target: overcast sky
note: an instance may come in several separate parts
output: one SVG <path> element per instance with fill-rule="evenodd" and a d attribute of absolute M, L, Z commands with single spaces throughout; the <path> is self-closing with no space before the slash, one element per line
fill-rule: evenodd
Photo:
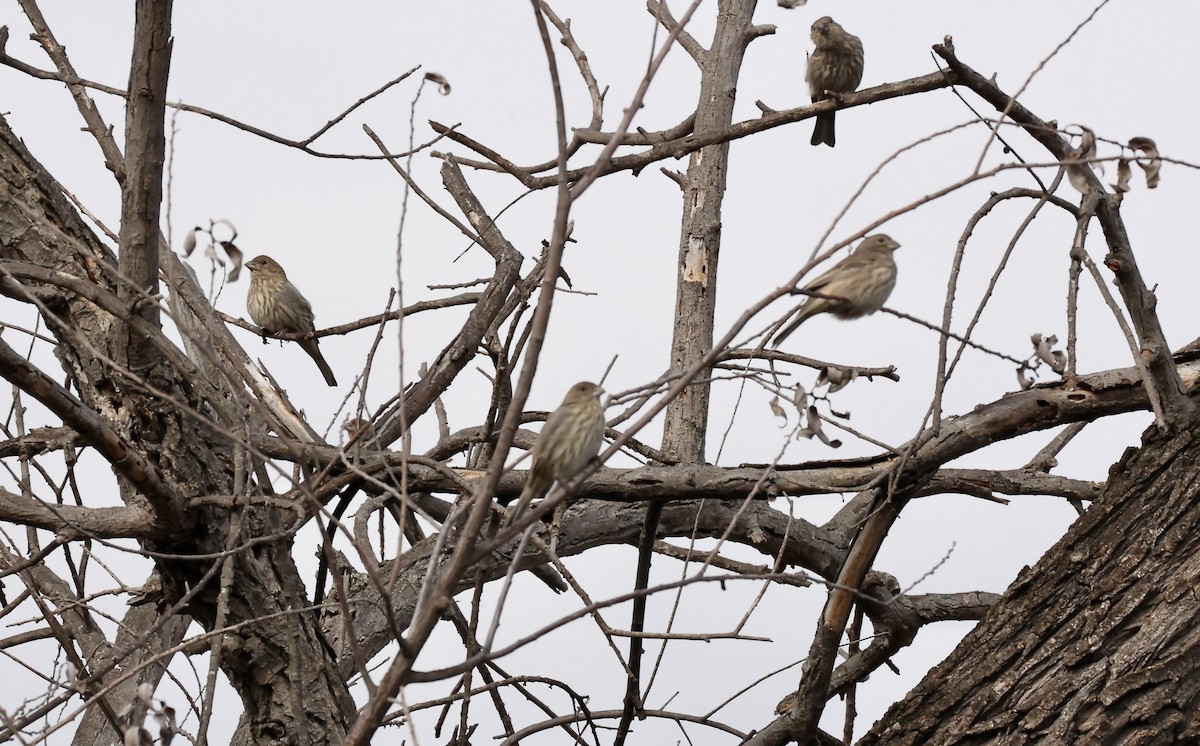
<path fill-rule="evenodd" d="M 791 12 L 764 1 L 755 20 L 778 28 L 750 45 L 739 84 L 736 120 L 757 118 L 756 99 L 778 110 L 807 103 L 804 69 L 811 21 L 828 13 L 862 40 L 867 54 L 863 88 L 936 71 L 930 46 L 952 35 L 960 59 L 1013 93 L 1035 73 L 1020 101 L 1044 119 L 1089 126 L 1107 142 L 1150 136 L 1169 159 L 1159 189 L 1148 191 L 1138 171 L 1122 210 L 1143 276 L 1157 292 L 1159 314 L 1173 348 L 1197 337 L 1195 280 L 1200 265 L 1185 219 L 1195 213 L 1198 45 L 1200 5 L 1111 1 L 1055 56 L 1050 55 L 1095 8 L 1096 2 L 812 2 Z M 523 166 L 554 158 L 554 111 L 542 47 L 528 2 L 264 3 L 176 2 L 170 96 L 291 139 L 304 139 L 360 97 L 415 66 L 421 71 L 356 112 L 312 145 L 325 153 L 377 154 L 361 127 L 366 122 L 395 152 L 408 147 L 410 108 L 422 72 L 442 73 L 453 89 L 443 97 L 427 85 L 417 105 L 415 141 L 432 140 L 428 119 L 451 125 Z M 841 112 L 836 149 L 809 147 L 810 120 L 733 143 L 722 226 L 717 333 L 795 272 L 813 251 L 854 234 L 869 222 L 969 175 L 982 155 L 984 168 L 1011 161 L 978 124 L 920 146 L 888 164 L 819 244 L 840 211 L 881 162 L 903 146 L 993 110 L 967 91 L 942 90 Z M 271 254 L 312 302 L 321 328 L 380 312 L 397 280 L 397 238 L 402 182 L 386 162 L 316 158 L 192 113 L 175 118 L 170 215 L 175 249 L 191 226 L 228 218 L 246 255 Z M 576 205 L 574 239 L 563 260 L 578 293 L 559 294 L 529 408 L 552 409 L 572 382 L 599 378 L 612 356 L 619 358 L 605 387 L 617 392 L 657 378 L 666 367 L 674 303 L 681 192 L 657 167 L 686 170 L 686 159 L 604 178 Z M 913 592 L 1003 591 L 1023 565 L 1030 564 L 1069 526 L 1075 512 L 1059 499 L 1027 497 L 1002 506 L 961 495 L 919 500 L 907 507 L 876 563 L 907 587 L 937 567 Z M 879 313 L 858 322 L 813 319 L 783 345 L 790 351 L 848 364 L 898 367 L 901 381 L 858 381 L 832 398 L 853 427 L 895 446 L 916 435 L 932 395 L 938 338 L 931 330 Z M 745 631 L 774 642 L 672 643 L 648 705 L 704 712 L 765 673 L 806 654 L 822 591 L 772 588 Z M 1046 209 L 1020 241 L 975 334 L 979 342 L 1018 359 L 1029 357 L 1033 332 L 1066 338 L 1065 296 L 1073 223 L 1062 211 Z M 3 114 L 34 155 L 109 227 L 118 228 L 119 192 L 63 86 L 0 68 Z M 899 241 L 899 282 L 888 306 L 934 323 L 940 319 L 951 258 L 967 220 L 993 191 L 1034 184 L 1025 173 L 1008 172 L 895 219 L 883 229 Z M 645 72 L 656 30 L 642 2 L 552 2 L 572 28 L 606 94 L 605 128 L 613 128 Z M 785 463 L 873 454 L 880 449 L 842 432 L 839 451 L 809 440 L 787 442 L 791 427 L 772 416 L 764 390 L 726 380 L 715 386 L 709 459 L 721 465 L 771 462 L 786 443 Z M 124 88 L 128 73 L 133 4 L 45 1 L 42 11 L 82 77 Z M 490 258 L 413 197 L 402 242 L 403 303 L 458 293 L 428 288 L 491 275 Z M 234 330 L 320 428 L 344 421 L 343 402 L 374 338 L 372 329 L 321 341 L 342 386 L 330 390 L 296 345 L 262 345 L 249 332 Z M 556 651 L 528 651 L 501 662 L 511 672 L 559 676 L 591 699 L 591 709 L 619 708 L 622 674 L 591 623 L 578 622 L 551 637 Z M 951 649 L 969 625 L 928 627 L 896 660 L 902 675 L 881 671 L 859 690 L 860 733 Z M 1029 204 L 1003 205 L 979 226 L 968 247 L 953 328 L 961 330 Z M 1098 423 L 1060 455 L 1058 474 L 1098 480 L 1150 420 L 1139 413 Z M 687 54 L 676 48 L 651 88 L 634 125 L 653 131 L 675 125 L 696 107 L 698 72 Z M 1129 349 L 1091 281 L 1084 278 L 1079 323 L 1080 372 L 1130 365 Z M 1013 364 L 970 351 L 947 391 L 947 413 L 962 413 L 1018 388 Z M 747 611 L 757 587 L 745 582 L 725 590 L 695 587 L 683 595 L 678 632 L 726 632 Z M 500 637 L 512 640 L 579 605 L 523 578 L 506 610 Z M 407 319 L 403 334 L 406 380 L 440 351 L 467 313 L 454 310 Z M 530 258 L 552 231 L 553 193 L 525 197 L 499 221 L 507 237 Z M 632 585 L 634 550 L 611 548 L 569 563 L 598 600 Z M 745 731 L 768 723 L 774 702 L 799 680 L 795 670 L 770 680 L 719 713 Z M 446 398 L 452 430 L 478 424 L 486 400 L 485 359 Z M 368 405 L 374 408 L 397 391 L 399 341 L 394 324 L 376 358 Z M 1021 467 L 1052 435 L 1042 432 L 969 457 L 966 466 Z M 0 20 L 10 27 L 9 55 L 49 70 L 17 4 L 9 2 Z M 468 178 L 493 215 L 524 191 L 512 177 L 467 171 Z M 591 106 L 569 57 L 557 46 L 570 127 L 587 125 Z M 456 213 L 438 178 L 439 161 L 421 153 L 412 172 L 433 198 Z M 844 502 L 839 495 L 796 501 L 795 514 L 820 523 Z M 1007 127 L 1003 134 L 1024 160 L 1044 164 L 1049 156 L 1025 134 Z M 638 727 L 634 743 L 667 743 L 681 737 L 673 724 Z M 244 317 L 245 278 L 221 292 L 217 308 Z M 459 648 L 448 636 L 418 662 L 424 670 L 449 663 Z M 717 3 L 705 2 L 688 31 L 708 44 Z M 124 121 L 122 101 L 96 92 L 99 108 L 119 133 Z M 213 743 L 230 733 L 240 707 L 228 692 L 229 712 L 214 726 Z M 424 451 L 437 437 L 431 423 L 416 429 L 415 451 Z M 748 327 L 758 332 L 788 309 L 780 302 Z M 317 539 L 301 535 L 297 559 L 307 568 Z M 428 718 L 415 727 L 421 743 L 438 743 Z M 658 581 L 678 577 L 678 565 L 657 560 Z M 665 595 L 651 609 L 661 630 L 671 602 Z M 627 625 L 627 606 L 606 613 L 614 626 Z M 1104 255 L 1096 229 L 1087 245 L 1098 264 Z M 12 324 L 28 321 L 26 311 L 4 306 Z M 695 743 L 720 743 L 713 730 L 699 730 Z M 209 264 L 197 253 L 190 263 L 206 279 Z M 434 148 L 472 157 L 462 147 L 441 141 Z M 824 724 L 840 733 L 836 701 Z M 1058 194 L 1075 202 L 1079 195 L 1064 182 Z M 599 151 L 589 147 L 573 163 L 581 166 Z M 738 558 L 761 563 L 765 558 L 734 549 Z M 798 379 L 811 389 L 814 373 L 801 370 Z M 1105 141 L 1100 156 L 1119 152 Z"/>

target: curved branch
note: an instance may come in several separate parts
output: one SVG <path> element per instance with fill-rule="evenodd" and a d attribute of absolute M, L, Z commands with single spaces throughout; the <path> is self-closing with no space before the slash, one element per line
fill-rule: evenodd
<path fill-rule="evenodd" d="M 186 531 L 189 523 L 180 498 L 162 478 L 157 468 L 107 425 L 99 415 L 85 406 L 64 388 L 48 377 L 0 339 L 0 375 L 38 400 L 78 433 L 82 441 L 92 446 L 113 466 L 114 470 L 147 498 L 154 509 L 154 515 L 150 526 L 155 532 Z"/>
<path fill-rule="evenodd" d="M 578 44 L 570 28 L 570 20 L 563 21 L 544 0 L 539 0 L 540 11 L 561 34 L 560 43 L 569 50 L 587 89 L 592 106 L 592 116 L 590 127 L 599 127 L 603 119 L 603 104 L 604 96 L 601 92 L 597 81 L 592 71 L 586 54 Z M 575 152 L 570 146 L 567 152 Z"/>
<path fill-rule="evenodd" d="M 1013 393 L 959 416 L 950 416 L 941 422 L 938 436 L 920 445 L 906 467 L 926 475 L 911 491 L 912 498 L 946 492 L 978 494 L 985 490 L 1010 494 L 1036 494 L 1093 499 L 1099 484 L 1051 475 L 1029 468 L 1010 470 L 940 469 L 940 465 L 991 444 L 1026 433 L 1148 408 L 1149 402 L 1135 368 L 1121 368 L 1083 376 L 1072 383 L 1060 381 Z M 733 468 L 704 465 L 654 466 L 631 469 L 599 468 L 573 493 L 575 498 L 622 502 L 744 498 L 758 483 L 767 464 L 748 464 Z M 761 498 L 860 491 L 892 467 L 897 457 L 890 451 L 857 459 L 813 461 L 795 465 L 775 465 Z M 255 449 L 272 459 L 302 459 L 325 465 L 341 458 L 341 448 L 316 446 L 258 434 L 250 439 Z M 462 482 L 478 479 L 484 472 L 471 469 L 439 470 L 413 462 L 406 476 L 409 491 L 459 493 Z M 400 466 L 401 454 L 381 450 L 360 452 L 358 469 L 369 474 L 385 473 Z M 516 496 L 520 491 L 526 472 L 514 470 L 504 473 L 497 485 L 496 496 Z M 1200 360 L 1189 359 L 1177 366 L 1180 377 L 1189 388 L 1200 382 Z M 854 523 L 852 504 L 832 524 Z M 908 444 L 895 449 L 903 453 Z"/>
<path fill-rule="evenodd" d="M 1088 165 L 1078 163 L 1078 171 L 1086 180 L 1091 191 L 1101 193 L 1096 212 L 1109 248 L 1106 264 L 1116 277 L 1116 282 L 1134 325 L 1141 348 L 1140 352 L 1153 380 L 1155 394 L 1161 401 L 1155 409 L 1163 411 L 1165 423 L 1170 429 L 1189 419 L 1194 405 L 1188 397 L 1171 361 L 1168 346 L 1155 312 L 1156 299 L 1143 280 L 1132 253 L 1130 241 L 1119 212 L 1121 196 L 1106 193 L 1103 185 Z M 1049 124 L 1018 103 L 995 84 L 956 58 L 953 44 L 947 39 L 946 43 L 935 45 L 933 49 L 949 66 L 959 83 L 967 87 L 1022 127 L 1060 161 L 1070 161 L 1075 157 L 1070 144 Z"/>
<path fill-rule="evenodd" d="M 274 143 L 299 150 L 315 157 L 333 159 L 362 160 L 381 160 L 387 158 L 401 158 L 411 154 L 407 152 L 383 155 L 351 154 L 332 153 L 314 150 L 310 145 L 355 110 L 409 77 L 420 68 L 415 67 L 359 99 L 303 140 L 292 140 L 212 110 L 180 102 L 166 102 L 167 107 L 180 111 L 197 114 Z M 67 83 L 74 94 L 75 88 L 79 89 L 78 98 L 91 102 L 84 89 L 90 89 L 122 98 L 129 98 L 126 90 L 79 77 L 64 56 L 58 73 L 39 69 L 7 54 L 0 44 L 0 64 L 9 67 L 33 78 Z M 436 140 L 417 147 L 413 153 L 430 147 Z M 97 112 L 97 124 L 104 125 Z M 119 150 L 113 150 L 114 156 L 120 156 Z M 101 126 L 100 131 L 106 131 L 106 127 Z M 47 47 L 48 54 L 53 47 Z M 50 40 L 56 45 L 51 35 Z"/>
<path fill-rule="evenodd" d="M 495 323 L 496 316 L 503 307 L 509 293 L 520 278 L 520 267 L 524 258 L 503 235 L 467 184 L 456 162 L 452 159 L 444 162 L 442 176 L 445 187 L 468 218 L 482 246 L 495 260 L 495 274 L 470 312 L 464 325 L 433 363 L 429 372 L 407 391 L 402 402 L 390 408 L 378 418 L 380 425 L 376 427 L 380 443 L 387 444 L 395 441 L 405 429 L 404 423 L 412 423 L 441 396 L 474 355 L 483 337 Z M 398 407 L 404 407 L 403 418 Z"/>
<path fill-rule="evenodd" d="M 645 151 L 630 155 L 610 158 L 603 168 L 602 174 L 625 170 L 637 173 L 650 164 L 670 158 L 676 160 L 708 146 L 725 143 L 784 125 L 802 121 L 836 109 L 856 107 L 890 99 L 945 88 L 956 83 L 955 76 L 945 72 L 937 72 L 899 82 L 881 85 L 850 94 L 840 95 L 837 101 L 831 99 L 790 109 L 768 112 L 758 119 L 742 121 L 700 136 L 690 136 L 655 144 Z M 573 184 L 592 171 L 593 165 L 568 170 L 561 178 L 557 173 L 521 182 L 530 189 L 541 189 L 556 186 L 562 177 Z M 445 137 L 469 148 L 475 142 L 455 131 L 446 131 Z M 483 170 L 499 170 L 491 163 L 458 159 L 462 165 Z M 515 167 L 519 171 L 534 173 L 544 169 Z M 435 157 L 443 154 L 433 151 Z"/>
<path fill-rule="evenodd" d="M 259 327 L 241 318 L 236 318 L 222 312 L 214 310 L 215 315 L 223 322 L 269 338 L 288 340 L 298 340 L 346 334 L 360 329 L 376 327 L 387 322 L 405 318 L 421 312 L 449 308 L 476 303 L 481 299 L 481 293 L 464 293 L 451 297 L 418 302 L 397 310 L 363 318 L 355 321 L 306 333 L 277 332 L 267 334 Z"/>
<path fill-rule="evenodd" d="M 0 520 L 51 531 L 68 539 L 88 537 L 109 539 L 118 538 L 133 538 L 142 539 L 161 538 L 167 535 L 162 522 L 156 522 L 153 515 L 134 507 L 100 507 L 96 508 L 46 503 L 40 500 L 22 497 L 0 488 Z"/>
<path fill-rule="evenodd" d="M 670 33 L 675 33 L 677 41 L 699 66 L 703 67 L 704 60 L 707 50 L 687 32 L 683 30 L 665 5 L 655 0 L 647 0 L 646 4 L 648 12 Z"/>
<path fill-rule="evenodd" d="M 844 366 L 774 349 L 749 347 L 724 350 L 715 360 L 719 362 L 731 360 L 761 360 L 785 362 L 818 370 L 837 368 L 855 377 L 863 377 L 867 378 L 880 377 L 899 382 L 900 378 L 895 366 L 877 367 L 862 367 Z"/>
<path fill-rule="evenodd" d="M 123 184 L 125 177 L 125 167 L 124 158 L 109 127 L 100 113 L 95 103 L 86 92 L 87 84 L 79 78 L 63 47 L 57 41 L 36 3 L 31 0 L 22 0 L 21 7 L 34 29 L 33 37 L 40 45 L 58 68 L 57 76 L 47 73 L 47 77 L 54 77 L 66 85 L 74 100 L 89 131 L 97 142 L 105 159 L 105 165 L 114 175 L 119 184 Z M 10 59 L 5 54 L 2 61 L 6 62 Z"/>
<path fill-rule="evenodd" d="M 654 132 L 649 132 L 641 128 L 635 133 L 626 132 L 621 136 L 619 144 L 629 146 L 647 146 L 685 137 L 693 133 L 696 116 L 694 111 L 677 125 L 668 129 Z M 575 136 L 585 143 L 596 144 L 608 144 L 617 134 L 588 128 L 577 128 L 573 130 Z"/>

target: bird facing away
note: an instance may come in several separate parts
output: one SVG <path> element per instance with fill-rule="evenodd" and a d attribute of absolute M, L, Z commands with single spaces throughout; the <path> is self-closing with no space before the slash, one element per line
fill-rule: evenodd
<path fill-rule="evenodd" d="M 861 81 L 864 67 L 864 54 L 861 40 L 844 29 L 829 17 L 818 18 L 811 26 L 811 38 L 815 45 L 815 51 L 809 56 L 806 76 L 812 101 L 816 102 L 835 97 L 828 94 L 851 93 L 857 89 Z M 811 145 L 826 144 L 833 148 L 835 144 L 835 111 L 817 115 L 811 141 Z"/>
<path fill-rule="evenodd" d="M 252 320 L 267 333 L 287 332 L 294 333 L 306 333 L 314 331 L 314 314 L 310 304 L 288 279 L 284 270 L 277 262 L 265 255 L 260 255 L 245 264 L 251 273 L 247 297 L 247 309 Z M 297 341 L 302 349 L 315 361 L 328 385 L 332 387 L 337 386 L 336 378 L 319 349 L 316 338 Z"/>
<path fill-rule="evenodd" d="M 810 297 L 799 309 L 794 321 L 774 337 L 772 346 L 776 347 L 806 320 L 818 314 L 829 313 L 840 319 L 854 319 L 876 312 L 883 306 L 896 284 L 897 268 L 892 253 L 901 245 L 886 234 L 875 234 L 864 239 L 852 253 L 829 270 L 804 287 L 803 291 L 819 294 Z"/>
<path fill-rule="evenodd" d="M 598 454 L 603 441 L 605 423 L 604 410 L 600 401 L 604 389 L 593 383 L 585 381 L 576 384 L 570 388 L 559 407 L 549 417 L 532 449 L 532 465 L 512 517 L 517 518 L 534 498 L 543 495 L 556 480 L 561 484 L 567 482 L 585 468 L 591 459 Z"/>

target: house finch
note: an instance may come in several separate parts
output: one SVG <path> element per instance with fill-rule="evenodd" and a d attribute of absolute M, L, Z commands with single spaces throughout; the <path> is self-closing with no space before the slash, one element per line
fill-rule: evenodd
<path fill-rule="evenodd" d="M 794 321 L 774 338 L 771 346 L 776 347 L 808 318 L 821 313 L 830 313 L 840 319 L 854 319 L 873 313 L 882 307 L 896 284 L 897 268 L 892 253 L 901 245 L 885 234 L 875 234 L 864 239 L 850 255 L 803 288 L 804 292 L 813 292 L 819 294 L 808 299 L 799 309 Z"/>
<path fill-rule="evenodd" d="M 244 265 L 252 272 L 247 297 L 247 309 L 252 320 L 267 333 L 287 332 L 296 333 L 314 332 L 314 315 L 310 304 L 288 280 L 285 272 L 280 265 L 268 256 L 260 255 Z M 298 340 L 299 345 L 316 363 L 329 386 L 333 387 L 337 385 L 334 374 L 320 352 L 317 339 Z"/>
<path fill-rule="evenodd" d="M 342 428 L 346 438 L 347 446 L 353 440 L 356 447 L 362 449 L 380 449 L 377 432 L 374 426 L 369 420 L 361 418 L 350 418 L 343 423 Z"/>
<path fill-rule="evenodd" d="M 815 21 L 811 27 L 811 38 L 816 46 L 814 52 L 809 56 L 806 76 L 812 101 L 816 102 L 835 97 L 828 95 L 854 92 L 861 82 L 864 66 L 864 55 L 861 39 L 848 33 L 827 15 Z M 833 147 L 835 143 L 835 112 L 831 111 L 817 115 L 811 142 L 814 146 L 823 143 Z"/>
<path fill-rule="evenodd" d="M 550 415 L 532 449 L 532 465 L 512 517 L 516 519 L 532 499 L 545 493 L 555 480 L 565 483 L 585 468 L 589 461 L 597 455 L 603 441 L 605 421 L 600 399 L 603 389 L 594 383 L 584 381 L 571 386 L 559 408 Z M 507 504 L 507 500 L 500 500 L 501 504 Z"/>

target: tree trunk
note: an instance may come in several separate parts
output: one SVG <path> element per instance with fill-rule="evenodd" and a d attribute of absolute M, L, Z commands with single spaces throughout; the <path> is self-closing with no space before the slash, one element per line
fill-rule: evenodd
<path fill-rule="evenodd" d="M 241 457 L 230 445 L 230 433 L 245 427 L 237 402 L 242 392 L 229 390 L 222 379 L 207 379 L 155 328 L 142 323 L 138 332 L 154 337 L 157 350 L 173 350 L 159 365 L 155 383 L 172 398 L 163 400 L 127 382 L 127 375 L 109 362 L 120 359 L 125 342 L 111 332 L 115 318 L 135 319 L 117 298 L 116 261 L 65 200 L 47 173 L 0 119 L 0 258 L 16 279 L 2 278 L 0 292 L 26 302 L 35 297 L 48 328 L 71 343 L 57 345 L 56 354 L 79 394 L 78 409 L 110 426 L 131 452 L 145 454 L 166 494 L 146 507 L 160 519 L 169 515 L 174 536 L 157 538 L 148 548 L 159 553 L 166 608 L 192 593 L 184 611 L 210 631 L 219 622 L 237 630 L 221 636 L 222 670 L 241 696 L 254 743 L 325 743 L 340 740 L 356 710 L 320 630 L 292 557 L 291 526 L 296 512 L 250 506 L 187 508 L 189 498 L 241 495 L 254 490 L 235 478 L 235 461 Z M 146 505 L 141 492 L 122 479 L 122 496 L 132 505 Z M 234 566 L 222 601 L 219 563 L 227 558 Z M 200 411 L 218 425 L 214 431 L 191 414 Z M 141 441 L 140 433 L 162 433 L 156 442 Z M 150 420 L 133 427 L 132 419 Z"/>
<path fill-rule="evenodd" d="M 893 706 L 859 744 L 1144 744 L 1200 742 L 1200 526 L 1200 439 L 1194 422 L 1171 436 L 1148 432 L 1140 449 L 1130 449 L 1114 467 L 1105 492 L 1033 569 L 1024 570 L 1005 595 L 946 660 L 935 669 L 905 699 Z"/>
<path fill-rule="evenodd" d="M 691 155 L 686 177 L 682 181 L 684 194 L 677 274 L 677 293 L 670 364 L 671 374 L 683 373 L 712 349 L 716 301 L 717 265 L 721 239 L 721 213 L 726 187 L 730 145 L 726 142 L 702 148 Z M 698 135 L 728 127 L 732 121 L 738 76 L 748 42 L 756 0 L 720 0 L 712 45 L 708 51 L 684 43 L 701 69 L 700 91 L 693 132 Z M 662 451 L 681 464 L 704 464 L 711 387 L 706 369 L 665 408 Z M 615 743 L 623 744 L 635 713 L 644 719 L 641 689 L 641 665 L 644 647 L 641 637 L 630 638 L 629 671 L 625 701 Z M 648 586 L 652 556 L 662 509 L 660 501 L 647 504 L 634 587 L 642 590 Z M 644 631 L 647 596 L 634 598 L 630 628 L 636 632 Z M 651 9 L 665 15 L 665 9 L 651 2 Z"/>
<path fill-rule="evenodd" d="M 729 146 L 727 142 L 700 149 L 691 155 L 685 182 L 677 274 L 677 296 L 670 368 L 673 374 L 687 370 L 712 347 L 716 299 L 717 266 L 721 239 L 722 206 L 726 187 Z M 746 46 L 752 37 L 750 31 L 755 2 L 751 0 L 723 0 L 719 5 L 717 27 L 711 48 L 702 54 L 702 75 L 694 131 L 696 135 L 727 128 L 732 121 L 737 82 Z M 698 382 L 686 388 L 665 410 L 663 450 L 684 463 L 703 463 L 710 393 L 707 370 L 697 377 Z"/>
<path fill-rule="evenodd" d="M 139 0 L 136 4 L 134 38 L 126 107 L 125 178 L 122 188 L 120 240 L 120 270 L 125 281 L 120 286 L 121 296 L 139 316 L 154 326 L 159 326 L 159 306 L 150 300 L 159 292 L 159 220 L 161 209 L 166 141 L 164 129 L 166 94 L 171 55 L 171 0 Z M 119 359 L 140 375 L 153 377 L 159 354 L 151 339 L 128 328 L 123 328 L 126 343 Z"/>

